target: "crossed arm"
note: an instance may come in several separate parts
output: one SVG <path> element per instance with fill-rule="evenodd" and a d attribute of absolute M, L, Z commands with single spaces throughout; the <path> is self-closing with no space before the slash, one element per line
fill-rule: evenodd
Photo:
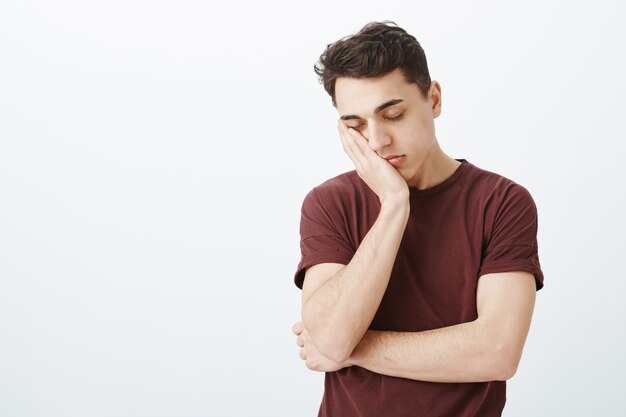
<path fill-rule="evenodd" d="M 509 379 L 515 374 L 529 329 L 535 302 L 536 290 L 534 276 L 527 271 L 509 272 L 486 274 L 479 278 L 477 290 L 477 304 L 478 318 L 474 321 L 426 331 L 415 332 L 367 331 L 348 357 L 338 362 L 331 360 L 318 350 L 306 328 L 299 322 L 293 328 L 298 345 L 302 347 L 300 355 L 310 369 L 318 371 L 334 371 L 348 366 L 357 365 L 375 372 L 387 375 L 432 382 L 476 382 Z"/>
<path fill-rule="evenodd" d="M 531 273 L 518 271 L 482 275 L 478 282 L 477 296 L 478 318 L 474 321 L 421 332 L 366 331 L 363 337 L 349 357 L 340 362 L 333 361 L 318 350 L 305 327 L 299 322 L 294 327 L 294 332 L 298 335 L 297 342 L 302 348 L 300 354 L 311 370 L 331 372 L 348 366 L 357 365 L 375 372 L 387 375 L 433 382 L 475 382 L 510 379 L 516 372 L 530 325 L 535 301 L 535 280 Z"/>

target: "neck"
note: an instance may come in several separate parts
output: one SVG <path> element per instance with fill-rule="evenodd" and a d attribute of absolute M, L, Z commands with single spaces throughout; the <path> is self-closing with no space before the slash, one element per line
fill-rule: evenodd
<path fill-rule="evenodd" d="M 439 146 L 436 138 L 420 169 L 413 180 L 408 186 L 422 190 L 431 188 L 443 182 L 453 174 L 461 163 L 444 153 Z"/>

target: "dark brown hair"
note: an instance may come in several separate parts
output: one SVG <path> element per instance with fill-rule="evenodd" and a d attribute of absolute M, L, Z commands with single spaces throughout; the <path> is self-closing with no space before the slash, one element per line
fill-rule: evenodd
<path fill-rule="evenodd" d="M 327 44 L 327 49 L 321 55 L 318 64 L 314 65 L 314 70 L 319 77 L 319 81 L 331 97 L 333 104 L 336 108 L 335 93 L 335 82 L 338 77 L 366 78 L 382 76 L 400 67 L 406 81 L 417 85 L 424 98 L 426 99 L 431 82 L 424 51 L 418 41 L 395 23 L 389 20 L 380 22 L 371 22 L 367 24 L 356 34 L 347 36 L 331 44 Z"/>

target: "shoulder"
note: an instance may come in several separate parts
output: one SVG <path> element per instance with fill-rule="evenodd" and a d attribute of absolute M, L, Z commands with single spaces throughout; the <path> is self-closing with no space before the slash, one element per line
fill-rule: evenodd
<path fill-rule="evenodd" d="M 476 194 L 482 201 L 486 205 L 500 205 L 506 202 L 515 202 L 534 205 L 533 199 L 527 188 L 511 179 L 503 175 L 469 164 L 468 186 L 471 192 Z"/>
<path fill-rule="evenodd" d="M 483 169 L 475 167 L 472 171 L 471 180 L 472 187 L 469 191 L 477 205 L 475 206 L 478 210 L 477 215 L 481 217 L 484 224 L 483 236 L 484 242 L 487 246 L 497 247 L 511 245 L 525 245 L 534 248 L 538 224 L 538 214 L 536 205 L 530 193 L 525 187 L 505 176 Z"/>
<path fill-rule="evenodd" d="M 336 176 L 326 180 L 313 188 L 319 195 L 326 195 L 330 193 L 345 193 L 358 188 L 365 184 L 360 178 L 355 170 L 351 170 L 340 174 Z"/>
<path fill-rule="evenodd" d="M 309 205 L 320 205 L 326 207 L 339 207 L 349 205 L 360 198 L 372 192 L 366 184 L 358 175 L 355 169 L 338 175 L 327 180 L 312 188 L 306 195 L 303 202 L 303 208 Z"/>

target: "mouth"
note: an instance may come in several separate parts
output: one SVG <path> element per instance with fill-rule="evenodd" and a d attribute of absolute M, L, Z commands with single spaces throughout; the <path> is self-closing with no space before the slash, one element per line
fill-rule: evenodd
<path fill-rule="evenodd" d="M 386 159 L 389 163 L 395 167 L 399 166 L 403 161 L 404 161 L 405 157 L 404 155 L 393 155 L 391 156 L 383 158 Z"/>

